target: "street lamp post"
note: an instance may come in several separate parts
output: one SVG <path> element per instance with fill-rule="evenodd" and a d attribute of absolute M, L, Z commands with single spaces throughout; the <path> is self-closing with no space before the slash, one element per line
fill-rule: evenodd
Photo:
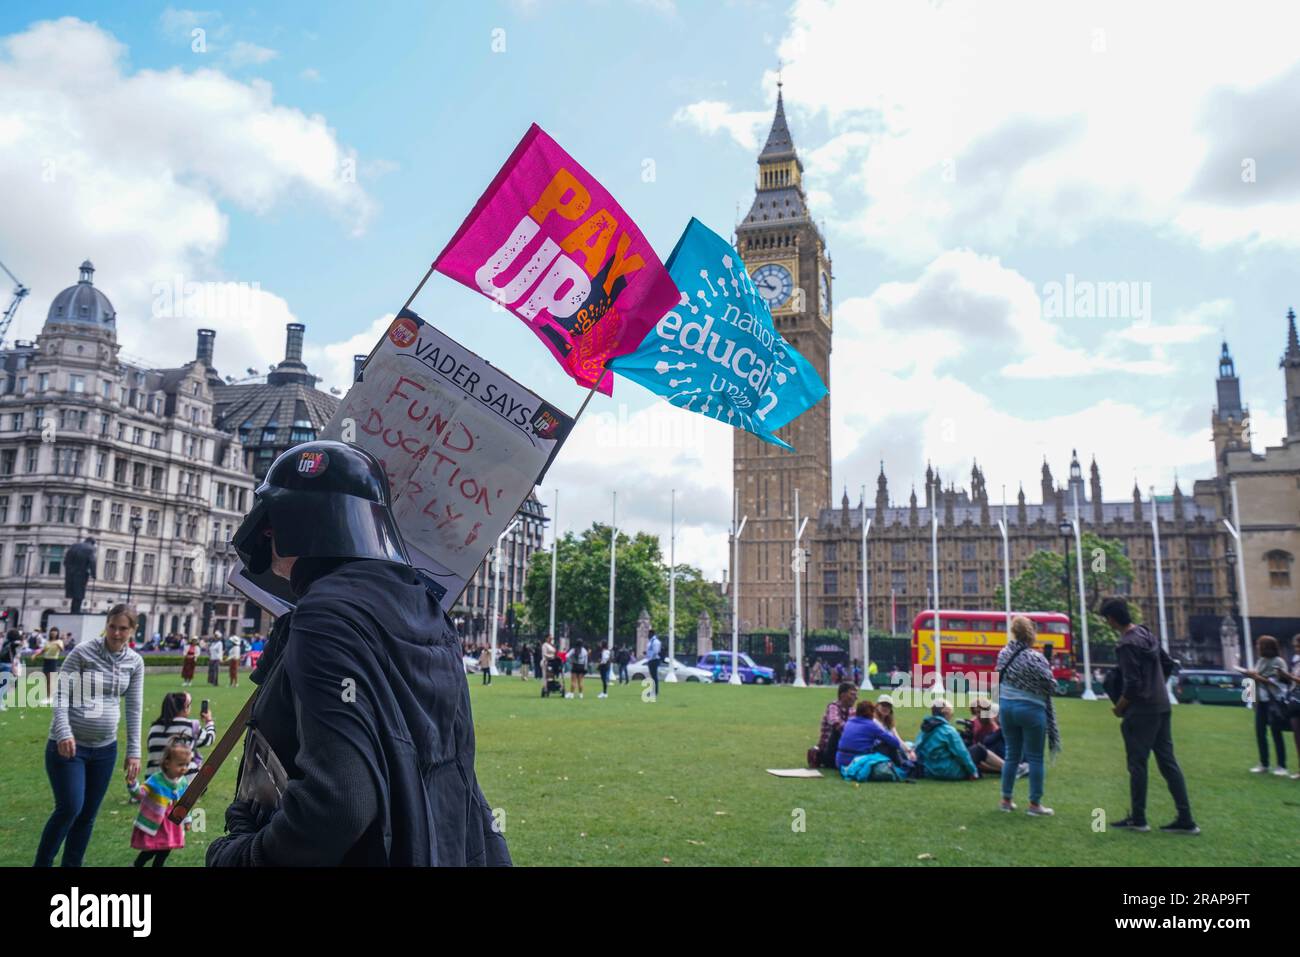
<path fill-rule="evenodd" d="M 493 592 L 490 625 L 490 656 L 491 660 L 489 674 L 495 676 L 499 674 L 497 667 L 498 637 L 498 618 L 501 601 L 501 550 L 504 539 L 509 536 L 520 523 L 520 518 L 516 518 L 497 538 L 493 561 L 494 571 Z"/>
<path fill-rule="evenodd" d="M 143 524 L 139 515 L 131 517 L 129 524 L 133 534 L 132 549 L 128 574 L 128 589 L 125 603 L 130 604 L 132 595 L 134 574 L 137 554 L 138 536 Z"/>
<path fill-rule="evenodd" d="M 1062 518 L 1058 525 L 1058 529 L 1065 542 L 1065 559 L 1063 569 L 1063 580 L 1067 602 L 1067 616 L 1070 620 L 1072 629 L 1072 589 L 1070 581 L 1070 558 L 1071 554 L 1070 547 L 1073 536 L 1073 527 L 1071 522 L 1066 519 Z"/>
<path fill-rule="evenodd" d="M 31 545 L 25 547 L 23 554 L 23 567 L 24 579 L 22 597 L 20 604 L 18 627 L 21 628 L 25 614 L 25 605 L 27 596 L 30 573 Z"/>

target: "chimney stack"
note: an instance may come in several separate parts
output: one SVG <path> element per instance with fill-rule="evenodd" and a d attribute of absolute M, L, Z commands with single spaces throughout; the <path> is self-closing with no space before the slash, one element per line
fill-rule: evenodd
<path fill-rule="evenodd" d="M 305 326 L 300 323 L 290 323 L 286 325 L 286 339 L 285 362 L 301 363 Z"/>
<path fill-rule="evenodd" d="M 354 355 L 354 369 L 353 374 L 354 382 L 360 379 L 363 366 L 368 358 L 368 355 L 362 354 L 360 355 Z"/>
<path fill-rule="evenodd" d="M 209 367 L 214 366 L 214 343 L 216 331 L 212 329 L 198 329 L 197 335 L 196 360 L 204 363 Z"/>

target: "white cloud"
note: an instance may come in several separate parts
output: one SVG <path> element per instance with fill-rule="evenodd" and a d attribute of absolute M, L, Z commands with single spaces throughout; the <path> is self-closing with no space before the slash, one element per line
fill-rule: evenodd
<path fill-rule="evenodd" d="M 708 135 L 723 131 L 744 149 L 753 150 L 759 146 L 757 138 L 760 132 L 771 119 L 771 113 L 764 111 L 754 111 L 746 112 L 733 110 L 729 104 L 721 101 L 706 100 L 693 103 L 679 109 L 673 117 L 676 122 L 692 126 Z"/>
<path fill-rule="evenodd" d="M 225 60 L 231 66 L 237 69 L 245 66 L 265 64 L 278 56 L 277 51 L 243 40 L 234 43 L 225 54 Z"/>
<path fill-rule="evenodd" d="M 195 329 L 204 325 L 218 329 L 217 367 L 234 375 L 250 365 L 261 370 L 283 356 L 283 324 L 294 319 L 290 306 L 255 276 L 226 276 L 217 263 L 228 238 L 227 205 L 263 214 L 291 195 L 321 204 L 356 232 L 363 228 L 374 207 L 363 187 L 338 174 L 350 153 L 323 118 L 275 103 L 268 83 L 237 81 L 215 69 L 128 70 L 125 47 L 101 27 L 72 18 L 37 23 L 0 41 L 0 209 L 0 248 L 12 251 L 5 261 L 33 290 L 11 335 L 34 336 L 53 296 L 77 279 L 77 263 L 89 257 L 97 267 L 96 281 L 117 306 L 123 350 L 162 365 L 192 359 Z M 230 298 L 201 296 L 157 316 L 157 286 L 173 284 L 178 275 L 181 282 L 246 282 L 246 295 Z M 174 21 L 183 25 L 190 12 L 172 11 Z"/>
<path fill-rule="evenodd" d="M 310 82 L 323 82 L 322 74 L 315 68 L 309 68 L 302 69 L 299 75 L 300 79 Z"/>
<path fill-rule="evenodd" d="M 1121 221 L 1175 227 L 1207 248 L 1232 243 L 1300 243 L 1300 197 L 1292 170 L 1297 148 L 1281 117 L 1293 113 L 1300 55 L 1293 41 L 1295 15 L 1264 3 L 1240 3 L 1229 17 L 1209 3 L 1136 5 L 1110 0 L 1070 8 L 1024 0 L 993 5 L 964 0 L 934 4 L 866 4 L 849 0 L 798 0 L 780 44 L 786 106 L 796 120 L 820 115 L 828 121 L 832 139 L 824 146 L 801 140 L 804 153 L 828 161 L 824 168 L 808 163 L 810 187 L 851 186 L 838 193 L 831 223 L 899 262 L 923 263 L 956 244 L 1003 251 L 1011 243 L 1070 242 L 1104 224 Z M 706 100 L 678 111 L 706 132 L 726 130 L 745 146 L 754 113 Z M 1241 162 L 1248 157 L 1258 160 L 1258 183 L 1243 186 Z M 764 80 L 774 99 L 775 71 Z"/>

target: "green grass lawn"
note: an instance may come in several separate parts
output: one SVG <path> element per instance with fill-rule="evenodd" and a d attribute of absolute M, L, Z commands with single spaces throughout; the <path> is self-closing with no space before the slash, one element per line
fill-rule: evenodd
<path fill-rule="evenodd" d="M 1246 772 L 1255 761 L 1252 714 L 1243 708 L 1188 705 L 1174 709 L 1175 740 L 1202 835 L 1196 838 L 1094 830 L 1097 808 L 1113 821 L 1127 812 L 1127 780 L 1118 723 L 1105 702 L 1058 701 L 1065 753 L 1049 771 L 1045 801 L 1057 810 L 1052 820 L 998 812 L 996 781 L 849 785 L 827 771 L 823 780 L 779 779 L 765 773 L 767 767 L 800 767 L 832 689 L 668 685 L 657 703 L 642 702 L 638 684 L 617 688 L 610 699 L 541 700 L 537 682 L 501 678 L 485 689 L 474 676 L 471 686 L 478 732 L 478 774 L 488 801 L 504 813 L 505 835 L 518 865 L 1195 865 L 1300 865 L 1300 782 Z M 47 709 L 10 709 L 0 715 L 0 865 L 29 865 L 52 800 L 41 756 L 51 717 Z M 133 857 L 128 838 L 134 813 L 119 777 L 105 796 L 86 865 L 126 865 Z M 188 847 L 173 854 L 167 865 L 200 865 L 207 840 L 220 834 L 237 767 L 232 757 L 200 804 L 208 812 L 207 833 L 191 833 Z M 192 686 L 196 702 L 210 696 L 220 732 L 253 687 L 246 679 L 236 690 L 225 687 Z M 1154 826 L 1173 819 L 1172 804 L 1152 761 L 1149 816 Z M 166 692 L 180 687 L 178 675 L 149 675 L 146 694 L 146 724 Z M 909 738 L 919 726 L 921 712 L 900 710 L 900 723 Z M 1017 800 L 1024 808 L 1027 781 L 1017 784 Z"/>

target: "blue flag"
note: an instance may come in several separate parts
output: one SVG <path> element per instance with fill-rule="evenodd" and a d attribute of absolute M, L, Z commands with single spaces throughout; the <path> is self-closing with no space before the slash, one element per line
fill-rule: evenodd
<path fill-rule="evenodd" d="M 766 301 L 759 295 L 740 256 L 730 244 L 693 217 L 666 263 L 680 294 L 679 304 L 663 316 L 634 352 L 612 359 L 609 368 L 666 398 L 672 404 L 746 430 L 789 451 L 793 448 L 773 433 L 821 400 L 828 391 L 815 370 L 776 330 Z"/>

